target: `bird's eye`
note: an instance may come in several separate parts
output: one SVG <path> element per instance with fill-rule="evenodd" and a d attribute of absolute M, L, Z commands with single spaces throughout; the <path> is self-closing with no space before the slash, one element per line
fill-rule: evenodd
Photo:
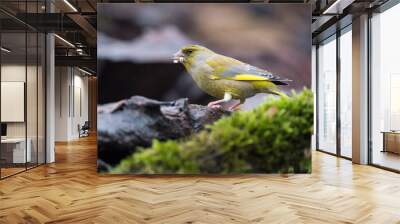
<path fill-rule="evenodd" d="M 183 52 L 186 54 L 190 54 L 194 51 L 191 49 L 187 49 Z"/>

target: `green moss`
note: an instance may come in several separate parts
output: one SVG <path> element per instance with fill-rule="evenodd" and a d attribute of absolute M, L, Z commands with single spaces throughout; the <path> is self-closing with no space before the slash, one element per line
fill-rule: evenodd
<path fill-rule="evenodd" d="M 238 173 L 311 173 L 311 159 L 310 150 L 313 121 L 313 95 L 310 90 L 306 89 L 299 93 L 292 92 L 292 97 L 283 97 L 277 98 L 269 97 L 267 101 L 253 110 L 244 112 L 235 112 L 230 116 L 222 118 L 202 131 L 188 138 L 176 141 L 172 140 L 163 142 L 155 140 L 151 148 L 142 148 L 137 152 L 122 161 L 112 172 L 116 173 L 173 174 L 221 173 L 219 174 Z"/>

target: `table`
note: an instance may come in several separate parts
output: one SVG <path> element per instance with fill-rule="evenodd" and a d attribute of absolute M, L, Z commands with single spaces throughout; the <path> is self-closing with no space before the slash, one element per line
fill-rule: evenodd
<path fill-rule="evenodd" d="M 1 139 L 1 147 L 2 152 L 1 153 L 2 159 L 6 159 L 6 163 L 22 163 L 31 162 L 31 156 L 32 158 L 31 149 L 32 142 L 30 138 L 26 139 L 27 144 L 26 151 L 25 150 L 25 138 L 4 138 L 6 139 Z"/>
<path fill-rule="evenodd" d="M 390 152 L 398 154 L 400 154 L 400 131 L 384 131 L 380 133 L 383 133 L 383 148 L 382 152 Z"/>

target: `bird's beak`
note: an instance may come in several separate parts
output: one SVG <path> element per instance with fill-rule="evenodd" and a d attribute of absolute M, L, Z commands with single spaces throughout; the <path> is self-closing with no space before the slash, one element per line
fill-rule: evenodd
<path fill-rule="evenodd" d="M 180 49 L 179 51 L 174 54 L 172 58 L 174 63 L 180 63 L 184 62 L 185 58 L 184 59 L 184 55 Z"/>

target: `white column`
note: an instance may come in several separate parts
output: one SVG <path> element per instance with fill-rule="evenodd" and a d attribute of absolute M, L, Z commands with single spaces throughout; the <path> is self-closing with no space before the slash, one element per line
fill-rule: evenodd
<path fill-rule="evenodd" d="M 352 159 L 354 163 L 363 164 L 368 164 L 368 15 L 362 15 L 361 16 L 353 19 L 352 28 L 352 65 L 353 74 L 352 81 L 352 93 L 353 97 L 352 102 Z"/>
<path fill-rule="evenodd" d="M 50 33 L 46 35 L 46 97 L 46 163 L 50 163 L 55 162 L 55 146 L 54 142 L 55 128 L 55 45 L 54 34 Z M 54 12 L 54 6 L 50 1 L 46 1 L 47 12 Z"/>
<path fill-rule="evenodd" d="M 54 39 L 54 34 L 47 34 L 46 39 L 47 50 L 46 55 L 47 64 L 46 79 L 46 116 L 47 114 L 46 121 L 46 163 L 50 163 L 55 161 L 55 148 L 54 144 L 55 122 L 55 54 L 54 50 L 55 46 Z"/>

